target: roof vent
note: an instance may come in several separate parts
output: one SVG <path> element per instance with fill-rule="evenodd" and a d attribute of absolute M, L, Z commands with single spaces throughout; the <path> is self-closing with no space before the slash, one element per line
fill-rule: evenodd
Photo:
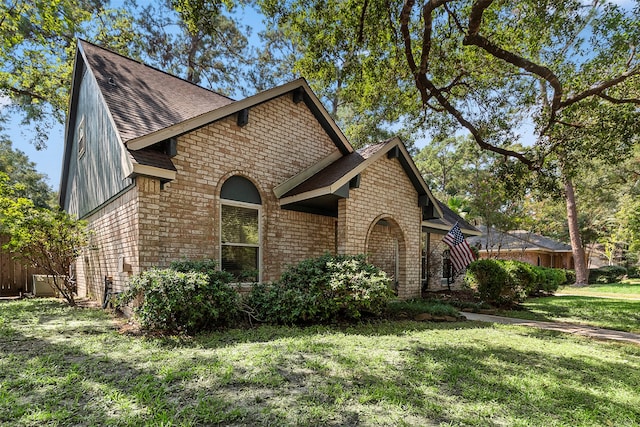
<path fill-rule="evenodd" d="M 112 86 L 116 87 L 117 86 L 115 80 L 114 81 L 113 77 L 109 77 L 108 79 L 108 83 Z"/>

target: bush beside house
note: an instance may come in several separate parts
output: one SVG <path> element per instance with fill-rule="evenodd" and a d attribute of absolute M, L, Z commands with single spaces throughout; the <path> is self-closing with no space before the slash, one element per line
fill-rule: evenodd
<path fill-rule="evenodd" d="M 192 333 L 227 324 L 237 316 L 239 308 L 239 295 L 230 285 L 233 278 L 229 273 L 217 270 L 215 261 L 210 260 L 190 261 L 184 260 L 173 263 L 169 269 L 150 269 L 132 278 L 129 289 L 121 295 L 119 302 L 124 305 L 137 300 L 138 304 L 134 304 L 133 311 L 144 329 L 168 332 L 181 332 Z"/>
<path fill-rule="evenodd" d="M 285 324 L 322 323 L 334 320 L 351 320 L 358 319 L 367 314 L 380 315 L 385 309 L 393 294 L 390 288 L 390 280 L 384 271 L 366 262 L 364 256 L 334 255 L 325 254 L 319 257 L 305 260 L 288 268 L 277 282 L 270 284 L 258 284 L 254 287 L 247 300 L 247 304 L 255 310 L 257 318 L 269 322 Z"/>
<path fill-rule="evenodd" d="M 174 262 L 169 269 L 151 269 L 133 277 L 129 289 L 119 297 L 120 304 L 134 303 L 133 311 L 144 329 L 173 333 L 178 332 L 192 333 L 228 324 L 234 320 L 242 309 L 250 313 L 252 318 L 268 323 L 283 324 L 325 323 L 337 320 L 355 320 L 367 315 L 381 315 L 394 294 L 390 289 L 390 280 L 384 271 L 366 262 L 363 255 L 354 256 L 326 254 L 320 257 L 308 259 L 288 268 L 278 281 L 270 284 L 262 283 L 254 284 L 251 292 L 243 301 L 231 283 L 235 279 L 230 274 L 217 269 L 217 263 L 212 260 L 185 260 Z"/>
<path fill-rule="evenodd" d="M 512 260 L 481 259 L 474 262 L 468 266 L 465 278 L 467 285 L 476 290 L 482 300 L 493 305 L 506 306 L 521 302 L 529 296 L 553 293 L 562 285 L 567 283 L 573 276 L 567 274 L 564 270 L 534 266 L 528 263 Z"/>
<path fill-rule="evenodd" d="M 595 269 L 590 269 L 589 271 L 588 284 L 597 284 L 618 283 L 622 281 L 628 273 L 626 268 L 621 266 L 615 266 L 605 266 Z"/>

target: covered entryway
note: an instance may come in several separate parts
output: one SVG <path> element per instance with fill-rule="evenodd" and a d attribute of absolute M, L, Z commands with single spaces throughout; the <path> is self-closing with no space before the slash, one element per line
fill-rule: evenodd
<path fill-rule="evenodd" d="M 369 262 L 386 272 L 388 276 L 392 278 L 392 288 L 397 291 L 399 283 L 403 283 L 406 279 L 405 265 L 406 253 L 406 247 L 403 233 L 396 221 L 386 215 L 373 222 L 369 230 L 366 243 L 366 252 Z"/>

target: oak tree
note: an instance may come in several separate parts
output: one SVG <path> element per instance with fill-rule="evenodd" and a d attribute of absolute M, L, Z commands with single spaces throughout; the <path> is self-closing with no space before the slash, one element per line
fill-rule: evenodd
<path fill-rule="evenodd" d="M 624 9 L 610 2 L 595 0 L 588 2 L 578 0 L 509 2 L 489 0 L 431 0 L 423 2 L 391 0 L 291 0 L 287 1 L 259 0 L 263 12 L 284 30 L 285 37 L 297 37 L 303 55 L 296 63 L 297 71 L 311 80 L 340 91 L 341 96 L 360 112 L 374 115 L 382 120 L 431 129 L 451 135 L 462 129 L 469 133 L 479 147 L 519 161 L 529 169 L 557 179 L 565 198 L 578 284 L 586 283 L 586 264 L 577 224 L 577 209 L 572 181 L 575 170 L 586 166 L 593 156 L 617 160 L 635 142 L 640 100 L 640 59 L 635 51 L 640 39 L 640 6 L 635 1 L 634 10 Z M 531 142 L 523 149 L 512 148 L 525 127 Z M 615 131 L 613 137 L 601 139 L 610 131 Z"/>

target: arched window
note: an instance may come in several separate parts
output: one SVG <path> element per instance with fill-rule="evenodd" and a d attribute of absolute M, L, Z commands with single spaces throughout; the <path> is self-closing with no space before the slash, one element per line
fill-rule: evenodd
<path fill-rule="evenodd" d="M 261 262 L 261 198 L 259 192 L 252 182 L 242 176 L 233 176 L 226 180 L 221 189 L 221 269 L 230 273 L 240 282 L 258 282 L 260 278 Z"/>

